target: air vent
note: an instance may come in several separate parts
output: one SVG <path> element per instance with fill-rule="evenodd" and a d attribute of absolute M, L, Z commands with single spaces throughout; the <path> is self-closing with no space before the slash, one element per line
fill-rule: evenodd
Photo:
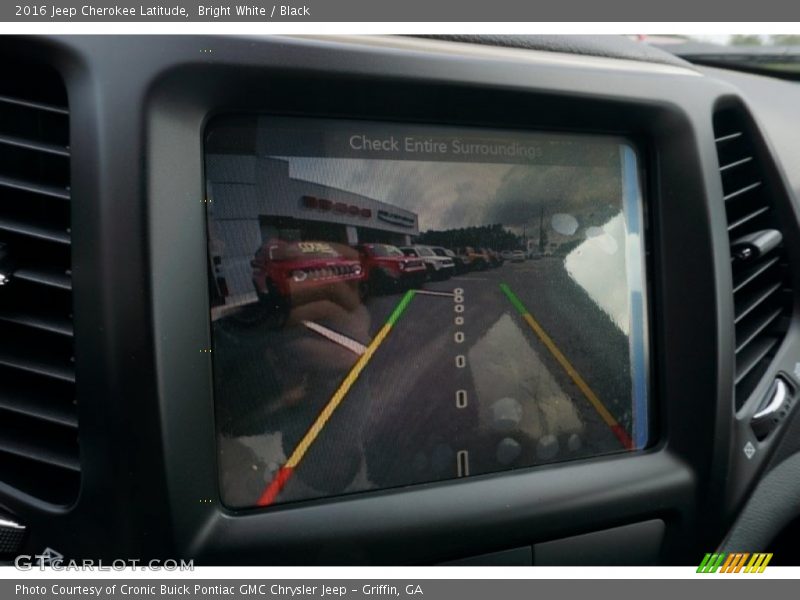
<path fill-rule="evenodd" d="M 59 75 L 47 67 L 17 64 L 5 65 L 0 84 L 0 483 L 49 502 L 67 504 L 76 498 L 80 477 L 73 345 L 70 222 L 70 172 L 69 117 L 65 87 Z M 14 63 L 17 58 L 7 57 L 5 63 Z"/>
<path fill-rule="evenodd" d="M 730 240 L 733 283 L 735 340 L 735 389 L 737 410 L 744 404 L 766 371 L 788 329 L 791 311 L 792 293 L 780 219 L 776 213 L 775 197 L 752 123 L 746 113 L 737 106 L 719 109 L 714 117 L 714 129 Z"/>

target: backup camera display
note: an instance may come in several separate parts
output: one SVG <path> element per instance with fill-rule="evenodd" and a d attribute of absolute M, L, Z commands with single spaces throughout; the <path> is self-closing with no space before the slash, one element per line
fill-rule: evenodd
<path fill-rule="evenodd" d="M 642 209 L 636 153 L 625 139 L 369 122 L 252 116 L 216 118 L 208 128 L 205 145 L 213 367 L 221 498 L 229 508 L 255 507 L 462 478 L 641 449 L 648 441 L 647 348 Z"/>

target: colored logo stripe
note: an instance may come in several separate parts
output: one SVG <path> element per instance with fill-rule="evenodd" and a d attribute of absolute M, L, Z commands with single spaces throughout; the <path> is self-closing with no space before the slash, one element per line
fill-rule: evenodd
<path fill-rule="evenodd" d="M 370 343 L 351 369 L 338 388 L 289 457 L 284 466 L 279 469 L 256 503 L 257 506 L 267 506 L 273 503 L 307 452 L 360 375 L 380 345 L 400 318 L 414 297 L 415 290 L 408 290 L 379 332 Z"/>
<path fill-rule="evenodd" d="M 722 573 L 731 573 L 738 572 L 741 568 L 742 564 L 750 554 L 734 553 L 729 554 L 721 570 Z"/>
<path fill-rule="evenodd" d="M 739 573 L 743 567 L 745 562 L 750 555 L 749 553 L 742 553 L 737 555 L 739 560 L 736 560 L 728 572 L 732 572 Z"/>
<path fill-rule="evenodd" d="M 617 438 L 627 450 L 633 448 L 633 443 L 630 436 L 611 414 L 602 402 L 556 345 L 550 337 L 533 317 L 521 301 L 514 293 L 507 284 L 503 283 L 499 287 L 542 342 L 595 409 Z"/>
<path fill-rule="evenodd" d="M 763 573 L 771 559 L 773 555 L 772 553 L 758 553 L 753 555 L 752 559 L 744 571 L 746 573 Z"/>
<path fill-rule="evenodd" d="M 729 553 L 707 553 L 704 557 L 697 569 L 697 573 L 716 573 L 718 569 L 720 573 L 763 573 L 773 555 L 772 553 Z M 751 558 L 746 567 L 744 566 L 748 558 Z"/>
<path fill-rule="evenodd" d="M 719 554 L 716 553 L 712 554 L 706 554 L 703 560 L 697 570 L 700 573 L 714 573 L 722 564 L 726 557 L 725 553 Z"/>

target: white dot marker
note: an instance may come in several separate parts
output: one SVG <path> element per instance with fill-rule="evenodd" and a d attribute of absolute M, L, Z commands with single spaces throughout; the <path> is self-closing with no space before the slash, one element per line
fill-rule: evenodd
<path fill-rule="evenodd" d="M 464 333 L 460 331 L 459 331 L 455 333 L 454 338 L 455 342 L 458 343 L 463 343 L 465 338 Z"/>
<path fill-rule="evenodd" d="M 464 308 L 463 304 L 456 304 L 454 308 L 455 312 L 458 313 L 462 313 L 464 312 Z"/>
<path fill-rule="evenodd" d="M 466 365 L 466 357 L 463 355 L 457 355 L 455 359 L 455 363 L 457 368 L 464 368 Z"/>
<path fill-rule="evenodd" d="M 456 316 L 455 319 L 455 325 L 463 325 L 464 323 L 464 317 L 462 316 Z"/>
<path fill-rule="evenodd" d="M 466 408 L 468 403 L 466 390 L 456 390 L 456 407 L 460 409 Z"/>

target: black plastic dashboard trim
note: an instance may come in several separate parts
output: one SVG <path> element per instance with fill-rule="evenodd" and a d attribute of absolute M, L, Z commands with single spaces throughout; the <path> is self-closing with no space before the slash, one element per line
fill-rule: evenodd
<path fill-rule="evenodd" d="M 524 545 L 655 518 L 667 524 L 661 562 L 686 565 L 720 540 L 745 497 L 729 498 L 712 474 L 725 478 L 731 471 L 732 387 L 732 314 L 728 243 L 710 119 L 716 101 L 737 94 L 735 87 L 676 67 L 617 69 L 613 58 L 574 63 L 504 60 L 501 56 L 434 52 L 328 39 L 119 36 L 77 37 L 4 38 L 0 45 L 55 63 L 65 76 L 73 109 L 73 232 L 78 391 L 84 480 L 79 501 L 70 509 L 42 506 L 0 487 L 0 504 L 32 526 L 31 549 L 50 546 L 69 556 L 186 556 L 206 564 L 423 563 Z M 269 511 L 230 512 L 219 505 L 209 358 L 199 350 L 209 346 L 202 138 L 206 120 L 215 113 L 237 111 L 619 134 L 633 138 L 643 150 L 650 227 L 651 335 L 653 340 L 652 395 L 658 411 L 660 443 L 639 455 L 611 457 L 312 503 Z"/>
<path fill-rule="evenodd" d="M 393 49 L 363 48 L 327 41 L 275 40 L 274 52 L 259 65 L 233 71 L 222 65 L 200 69 L 187 65 L 164 76 L 155 89 L 150 129 L 152 255 L 165 256 L 172 222 L 184 223 L 183 243 L 168 245 L 186 254 L 154 267 L 154 281 L 174 281 L 204 249 L 199 208 L 167 201 L 188 193 L 182 182 L 192 181 L 193 197 L 202 198 L 202 157 L 175 162 L 176 149 L 201 140 L 205 119 L 218 112 L 246 111 L 428 123 L 616 133 L 632 137 L 651 151 L 646 169 L 656 172 L 670 146 L 683 157 L 693 134 L 686 115 L 675 105 L 650 98 L 610 98 L 608 92 L 575 91 L 576 73 L 499 64 L 432 55 L 414 55 Z M 681 459 L 679 430 L 668 427 L 676 419 L 660 391 L 664 437 L 659 445 L 637 456 L 615 457 L 483 477 L 466 482 L 447 482 L 252 511 L 182 509 L 191 498 L 216 491 L 213 444 L 202 448 L 203 478 L 197 469 L 172 488 L 173 508 L 189 554 L 208 562 L 353 563 L 427 563 L 473 552 L 484 552 L 656 517 L 669 522 L 665 561 L 687 550 L 699 473 L 708 472 L 707 456 L 698 460 L 696 442 L 683 447 L 688 462 Z M 161 372 L 177 374 L 188 367 L 181 357 L 192 347 L 207 347 L 210 340 L 190 323 L 209 311 L 199 285 L 182 294 L 156 286 L 154 290 L 156 328 L 181 346 L 159 344 Z M 190 427 L 200 439 L 214 440 L 209 377 L 189 379 L 187 375 L 161 378 L 162 397 L 185 401 L 167 408 L 163 416 L 168 439 L 185 440 Z M 667 190 L 653 179 L 649 184 L 655 214 Z M 601 75 L 605 83 L 616 73 L 578 69 L 582 83 Z M 209 397 L 187 424 L 190 390 L 192 398 Z M 205 265 L 197 263 L 192 279 L 205 283 Z M 714 298 L 710 283 L 704 278 L 693 286 Z M 699 171 L 694 180 L 682 173 L 685 185 L 703 185 Z M 185 460 L 176 460 L 175 474 L 189 471 Z M 657 262 L 662 255 L 656 236 L 652 251 Z M 325 64 L 318 63 L 320 49 L 326 48 Z M 185 455 L 191 450 L 183 445 L 173 456 Z M 709 346 L 707 357 L 716 356 L 715 348 Z M 697 460 L 695 473 L 686 465 Z M 713 325 L 702 318 L 696 326 Z M 468 78 L 458 72 L 469 66 Z M 282 54 L 287 44 L 294 52 Z"/>

